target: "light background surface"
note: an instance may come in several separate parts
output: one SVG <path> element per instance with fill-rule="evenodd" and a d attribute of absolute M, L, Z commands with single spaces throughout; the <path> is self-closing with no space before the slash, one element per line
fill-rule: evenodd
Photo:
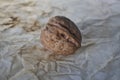
<path fill-rule="evenodd" d="M 0 0 L 0 80 L 120 80 L 120 1 L 118 0 Z M 69 18 L 76 23 L 82 34 L 83 39 L 82 42 L 82 47 L 78 50 L 77 50 L 75 54 L 66 57 L 62 57 L 61 60 L 54 60 L 52 61 L 45 58 L 51 53 L 47 52 L 46 52 L 41 49 L 40 36 L 40 32 L 41 28 L 43 28 L 50 17 L 54 16 L 56 15 L 60 15 L 65 16 Z"/>

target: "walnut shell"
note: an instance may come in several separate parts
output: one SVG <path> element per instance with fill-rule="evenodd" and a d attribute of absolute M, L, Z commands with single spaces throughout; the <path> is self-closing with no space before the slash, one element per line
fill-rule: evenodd
<path fill-rule="evenodd" d="M 64 55 L 73 54 L 77 49 L 81 47 L 81 42 L 82 40 L 81 33 L 75 24 L 69 19 L 63 16 L 54 16 L 56 17 L 52 17 L 48 22 L 46 25 L 46 26 L 41 32 L 41 37 L 40 35 L 41 42 L 45 49 L 46 49 L 56 54 L 60 54 Z"/>

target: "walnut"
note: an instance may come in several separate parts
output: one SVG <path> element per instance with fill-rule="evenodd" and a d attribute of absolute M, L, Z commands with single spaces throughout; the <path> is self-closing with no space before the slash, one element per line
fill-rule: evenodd
<path fill-rule="evenodd" d="M 45 27 L 41 32 L 41 34 L 40 38 L 41 42 L 45 49 L 46 49 L 56 54 L 60 54 L 65 55 L 73 54 L 77 49 L 81 47 L 81 42 L 82 40 L 81 33 L 75 24 L 76 23 L 74 23 L 69 19 L 63 16 L 54 16 L 56 17 L 52 17 L 48 22 Z"/>

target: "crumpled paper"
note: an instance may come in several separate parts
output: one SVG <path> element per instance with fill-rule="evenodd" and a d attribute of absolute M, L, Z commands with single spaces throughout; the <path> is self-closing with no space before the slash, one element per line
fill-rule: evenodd
<path fill-rule="evenodd" d="M 120 22 L 120 1 L 118 0 L 68 0 L 70 1 L 62 0 L 18 0 L 0 0 L 0 80 L 119 80 L 120 78 Z M 42 28 L 43 28 L 50 17 L 54 16 L 57 15 L 62 15 L 67 17 L 74 21 L 80 30 L 82 34 L 82 47 L 76 51 L 76 53 L 72 55 L 66 56 L 62 56 L 58 59 L 53 59 L 53 60 L 48 58 L 51 53 L 43 49 L 41 44 L 40 41 L 40 32 Z"/>

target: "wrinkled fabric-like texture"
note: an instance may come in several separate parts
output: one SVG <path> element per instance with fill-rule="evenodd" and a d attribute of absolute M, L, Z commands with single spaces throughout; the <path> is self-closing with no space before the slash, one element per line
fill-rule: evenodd
<path fill-rule="evenodd" d="M 0 80 L 119 80 L 120 78 L 120 1 L 118 0 L 0 0 Z M 76 24 L 81 31 L 82 35 L 82 47 L 76 51 L 76 53 L 72 55 L 67 56 L 63 56 L 59 59 L 55 60 L 50 60 L 48 59 L 48 55 L 52 53 L 49 52 L 44 50 L 40 42 L 40 32 L 41 30 L 45 25 L 49 18 L 50 18 L 57 15 L 66 16 L 76 23 Z"/>

